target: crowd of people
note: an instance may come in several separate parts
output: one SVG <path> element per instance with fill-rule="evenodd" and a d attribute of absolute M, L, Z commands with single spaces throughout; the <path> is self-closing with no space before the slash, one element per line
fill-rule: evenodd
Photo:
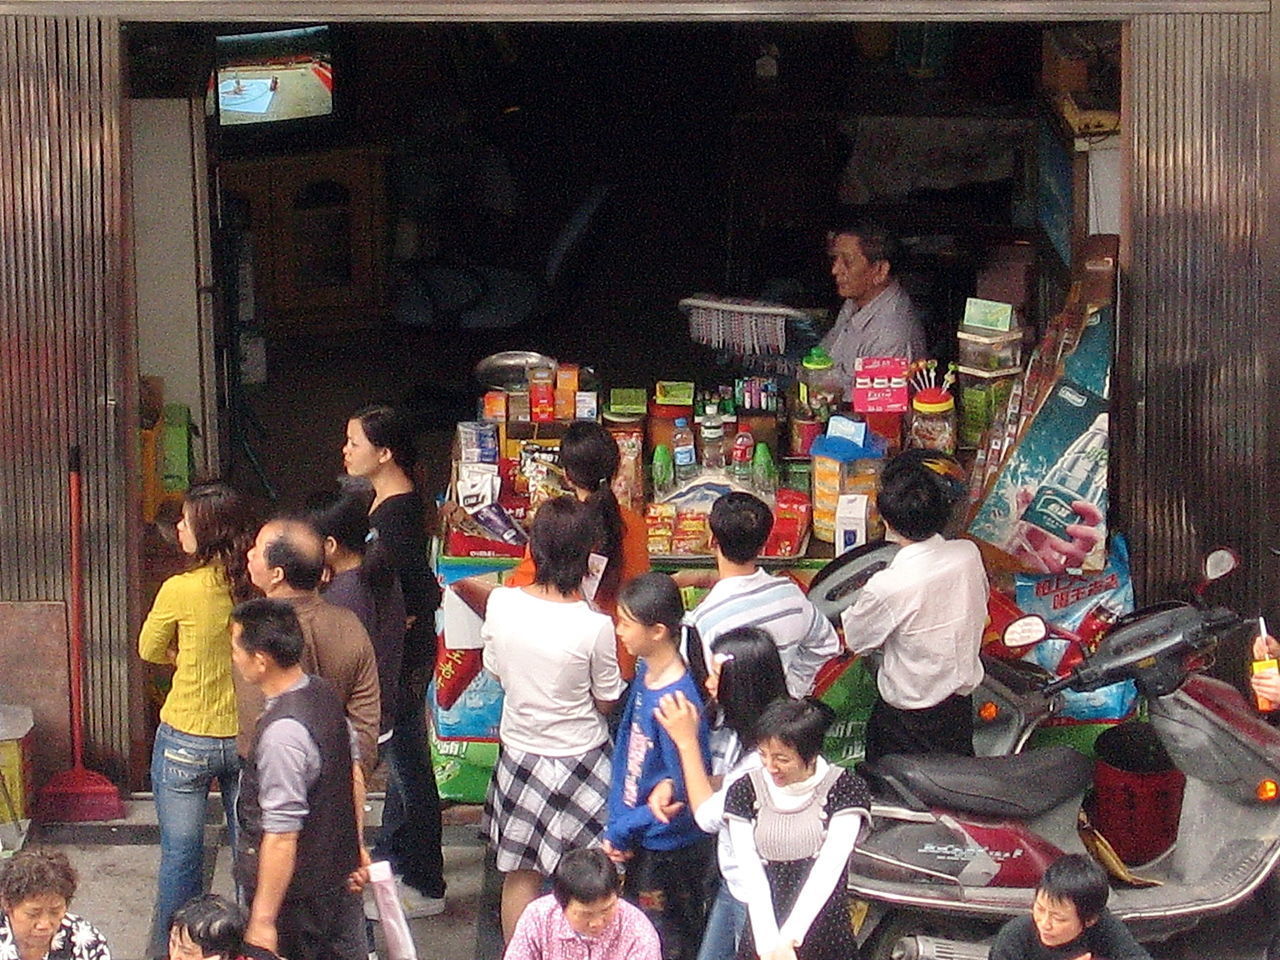
<path fill-rule="evenodd" d="M 483 663 L 504 688 L 497 757 L 481 825 L 503 877 L 500 918 L 510 960 L 594 957 L 604 960 L 846 960 L 857 956 L 843 871 L 870 816 L 868 787 L 853 771 L 828 764 L 820 752 L 832 712 L 810 694 L 821 666 L 844 651 L 884 651 L 866 753 L 971 752 L 971 694 L 983 675 L 978 659 L 987 588 L 980 558 L 970 544 L 942 537 L 961 491 L 951 460 L 911 450 L 886 466 L 878 507 L 901 550 L 843 615 L 844 642 L 794 582 L 757 564 L 773 523 L 769 506 L 748 493 L 727 493 L 710 512 L 715 575 L 650 571 L 643 522 L 613 496 L 619 450 L 601 425 L 578 421 L 564 436 L 560 459 L 573 494 L 541 505 L 532 524 L 527 555 L 501 586 L 467 580 L 453 586 L 483 617 Z M 440 587 L 430 568 L 423 502 L 414 487 L 414 438 L 404 418 L 388 407 L 367 407 L 347 421 L 343 482 L 307 498 L 305 510 L 256 524 L 244 499 L 221 482 L 196 485 L 186 495 L 176 533 L 189 568 L 163 583 L 138 637 L 142 658 L 174 665 L 173 683 L 160 715 L 151 768 L 162 849 L 147 957 L 367 960 L 376 908 L 361 892 L 372 857 L 391 861 L 406 918 L 430 916 L 445 909 L 440 805 L 427 746 L 424 689 L 433 665 Z M 39 849 L 16 855 L 0 869 L 0 960 L 107 960 L 108 951 L 98 931 L 68 912 L 76 877 L 63 855 Z M 1052 948 L 1049 920 L 1085 938 L 1117 927 L 1069 864 L 1059 881 L 1047 875 L 1033 921 L 997 941 L 1004 957 L 1040 956 L 1017 945 L 1031 939 Z M 217 783 L 235 856 L 236 902 L 202 892 L 205 806 Z M 382 826 L 371 852 L 362 841 L 366 780 L 383 761 L 389 774 Z M 705 599 L 687 614 L 681 587 L 710 586 Z M 1076 904 L 1080 930 L 1060 923 L 1067 901 Z"/>

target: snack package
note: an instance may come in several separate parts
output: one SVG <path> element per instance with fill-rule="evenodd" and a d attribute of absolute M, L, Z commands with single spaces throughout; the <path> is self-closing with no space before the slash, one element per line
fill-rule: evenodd
<path fill-rule="evenodd" d="M 710 553 L 710 536 L 708 514 L 700 510 L 677 510 L 672 547 L 672 552 L 679 555 L 694 555 Z"/>
<path fill-rule="evenodd" d="M 636 512 L 644 508 L 645 496 L 643 448 L 644 448 L 644 432 L 642 428 L 624 427 L 614 427 L 609 430 L 618 445 L 620 457 L 619 467 L 613 483 L 613 490 L 619 502 Z"/>
<path fill-rule="evenodd" d="M 652 556 L 670 555 L 673 551 L 673 543 L 676 519 L 675 505 L 656 503 L 648 506 L 645 517 L 648 535 L 648 553 Z"/>
<path fill-rule="evenodd" d="M 812 503 L 807 495 L 798 491 L 783 488 L 778 490 L 774 509 L 774 524 L 763 551 L 765 556 L 788 557 L 798 556 L 803 550 L 809 530 L 812 513 Z"/>

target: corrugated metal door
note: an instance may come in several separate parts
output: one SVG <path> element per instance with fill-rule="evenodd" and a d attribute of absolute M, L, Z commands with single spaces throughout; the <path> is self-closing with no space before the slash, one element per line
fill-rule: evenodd
<path fill-rule="evenodd" d="M 9 601 L 68 600 L 67 455 L 72 443 L 83 448 L 87 605 L 85 687 L 88 759 L 117 777 L 122 776 L 130 745 L 130 579 L 135 551 L 128 491 L 131 459 L 125 411 L 131 408 L 131 331 L 122 297 L 124 246 L 122 149 L 119 136 L 123 78 L 118 22 L 109 19 L 0 17 L 0 544 L 0 596 Z"/>
<path fill-rule="evenodd" d="M 1270 528 L 1267 413 L 1276 400 L 1267 365 L 1279 341 L 1267 320 L 1264 271 L 1269 182 L 1265 174 L 1270 105 L 1268 99 L 1269 15 L 1140 15 L 1129 24 L 1126 104 L 1131 146 L 1130 237 L 1126 252 L 1128 300 L 1119 337 L 1115 501 L 1124 514 L 1119 525 L 1133 534 L 1140 593 L 1149 600 L 1167 596 L 1170 585 L 1194 577 L 1197 553 L 1220 543 L 1241 547 L 1248 566 L 1227 591 L 1241 612 L 1256 612 L 1273 559 L 1263 545 Z"/>

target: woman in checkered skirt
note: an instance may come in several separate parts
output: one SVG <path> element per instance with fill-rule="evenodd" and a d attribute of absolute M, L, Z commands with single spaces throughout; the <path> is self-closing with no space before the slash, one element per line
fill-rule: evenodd
<path fill-rule="evenodd" d="M 581 592 L 593 546 L 600 539 L 592 511 L 571 496 L 548 502 L 539 509 L 531 531 L 530 549 L 537 568 L 533 584 L 521 588 L 499 587 L 490 594 L 482 633 L 484 666 L 503 684 L 504 700 L 499 729 L 499 758 L 487 793 L 483 823 L 504 879 L 501 911 L 504 936 L 508 941 L 525 906 L 538 896 L 543 878 L 550 875 L 565 851 L 594 843 L 603 831 L 610 780 L 609 737 L 604 717 L 621 697 L 625 689 L 617 661 L 613 620 L 591 608 Z"/>

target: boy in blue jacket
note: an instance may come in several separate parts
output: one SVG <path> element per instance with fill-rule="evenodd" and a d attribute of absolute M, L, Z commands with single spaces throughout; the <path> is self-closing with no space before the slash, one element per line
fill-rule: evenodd
<path fill-rule="evenodd" d="M 704 882 L 711 859 L 714 839 L 701 832 L 686 806 L 664 823 L 658 820 L 648 808 L 648 795 L 655 785 L 668 778 L 675 782 L 677 794 L 684 794 L 684 783 L 679 754 L 673 742 L 654 715 L 662 696 L 680 691 L 703 712 L 698 688 L 679 652 L 680 625 L 684 611 L 678 587 L 667 574 L 653 572 L 630 581 L 618 597 L 617 634 L 628 651 L 638 658 L 637 671 L 616 736 L 603 848 L 612 859 L 627 866 L 623 891 L 648 917 L 660 935 L 663 960 L 690 960 L 695 956 L 703 927 Z M 699 738 L 703 757 L 709 756 L 706 717 L 700 721 Z"/>

